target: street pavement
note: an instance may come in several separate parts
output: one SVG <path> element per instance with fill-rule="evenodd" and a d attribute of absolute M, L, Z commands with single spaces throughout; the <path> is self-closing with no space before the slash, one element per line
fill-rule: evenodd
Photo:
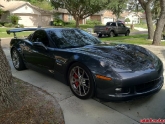
<path fill-rule="evenodd" d="M 31 84 L 41 88 L 45 90 L 54 96 L 57 100 L 62 108 L 66 124 L 140 124 L 140 120 L 146 118 L 159 119 L 165 119 L 165 107 L 164 103 L 165 99 L 165 86 L 157 93 L 151 96 L 146 97 L 126 102 L 100 102 L 97 98 L 85 100 L 81 100 L 74 96 L 70 90 L 69 87 L 52 77 L 36 71 L 29 69 L 22 71 L 16 71 L 13 66 L 12 63 L 10 55 L 9 47 L 9 43 L 10 39 L 2 39 L 1 44 L 5 53 L 10 64 L 13 76 L 14 76 L 23 80 Z M 145 48 L 149 49 L 155 53 L 163 62 L 165 65 L 165 48 L 161 46 L 158 46 L 146 45 Z"/>

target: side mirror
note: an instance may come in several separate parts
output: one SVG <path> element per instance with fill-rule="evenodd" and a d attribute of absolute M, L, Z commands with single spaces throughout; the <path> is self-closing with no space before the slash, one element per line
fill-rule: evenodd
<path fill-rule="evenodd" d="M 35 47 L 42 48 L 46 50 L 47 50 L 47 47 L 41 42 L 34 42 L 33 44 Z"/>

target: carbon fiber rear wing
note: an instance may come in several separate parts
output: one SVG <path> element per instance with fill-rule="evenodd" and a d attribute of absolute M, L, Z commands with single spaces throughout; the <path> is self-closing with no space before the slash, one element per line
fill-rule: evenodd
<path fill-rule="evenodd" d="M 16 28 L 14 29 L 6 30 L 7 34 L 13 33 L 14 34 L 14 38 L 17 38 L 16 35 L 17 32 L 30 31 L 34 31 L 40 29 L 38 28 Z"/>

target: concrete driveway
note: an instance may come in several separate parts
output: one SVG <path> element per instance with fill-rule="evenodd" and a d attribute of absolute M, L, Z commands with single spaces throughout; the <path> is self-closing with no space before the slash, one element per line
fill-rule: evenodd
<path fill-rule="evenodd" d="M 69 88 L 69 87 L 53 78 L 53 77 L 34 71 L 30 69 L 22 71 L 16 71 L 13 66 L 11 61 L 9 47 L 9 39 L 2 39 L 2 40 L 1 44 L 9 61 L 13 75 L 14 76 L 32 84 L 45 90 L 54 96 L 55 96 L 59 103 L 63 111 L 66 124 L 140 124 L 140 120 L 146 118 L 159 119 L 165 119 L 165 85 L 161 90 L 161 91 L 156 94 L 155 95 L 142 98 L 127 102 L 121 102 L 117 103 L 113 102 L 99 102 L 97 99 L 81 100 L 75 97 L 71 92 Z M 157 55 L 160 57 L 164 64 L 165 66 L 165 47 L 155 46 L 144 46 L 152 51 Z"/>

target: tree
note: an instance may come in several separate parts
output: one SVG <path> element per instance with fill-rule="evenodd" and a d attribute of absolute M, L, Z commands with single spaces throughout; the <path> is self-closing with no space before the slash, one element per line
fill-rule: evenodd
<path fill-rule="evenodd" d="M 160 5 L 160 1 L 158 0 L 154 0 L 152 9 L 152 13 L 153 17 L 152 15 L 153 19 L 158 19 L 160 14 L 161 9 Z"/>
<path fill-rule="evenodd" d="M 108 4 L 107 9 L 111 10 L 113 13 L 117 18 L 118 21 L 119 18 L 121 13 L 126 9 L 128 0 L 117 0 L 113 1 Z"/>
<path fill-rule="evenodd" d="M 129 0 L 127 5 L 127 9 L 133 11 L 137 13 L 139 12 L 143 12 L 144 11 L 141 6 L 138 0 Z"/>
<path fill-rule="evenodd" d="M 165 25 L 165 0 L 161 0 L 159 1 L 160 3 L 161 10 L 160 15 L 158 21 L 156 25 L 156 29 L 154 35 L 153 43 L 151 44 L 156 45 L 160 45 L 161 37 L 162 32 Z"/>
<path fill-rule="evenodd" d="M 146 15 L 146 19 L 148 30 L 148 39 L 153 39 L 154 33 L 154 29 L 152 21 L 151 5 L 151 3 L 154 1 L 152 0 L 138 0 L 140 4 L 144 10 Z"/>
<path fill-rule="evenodd" d="M 98 12 L 106 7 L 106 5 L 108 2 L 108 0 L 101 0 L 103 1 L 97 0 L 50 0 L 55 9 L 61 8 L 66 9 L 67 9 L 68 13 L 72 15 L 76 22 L 76 27 L 79 27 L 79 21 L 88 17 L 94 14 L 94 13 Z"/>
<path fill-rule="evenodd" d="M 16 90 L 13 83 L 12 75 L 10 67 L 5 55 L 3 51 L 1 45 L 0 48 L 0 114 L 2 114 L 6 109 L 18 106 L 18 104 L 19 98 L 18 98 Z"/>
<path fill-rule="evenodd" d="M 129 23 L 127 22 L 130 22 L 130 20 L 131 19 L 127 18 L 126 17 L 125 22 Z"/>

